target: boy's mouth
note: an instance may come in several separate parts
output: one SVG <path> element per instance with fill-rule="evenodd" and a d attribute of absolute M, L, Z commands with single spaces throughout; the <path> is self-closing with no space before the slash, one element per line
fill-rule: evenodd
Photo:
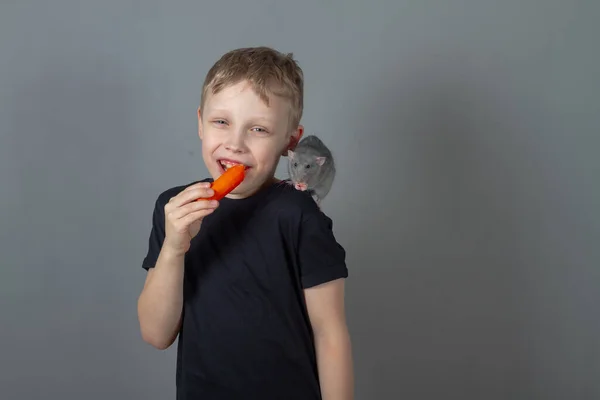
<path fill-rule="evenodd" d="M 219 165 L 223 172 L 227 171 L 227 170 L 236 165 L 239 165 L 243 163 L 241 163 L 236 161 L 224 159 L 219 159 L 221 160 L 217 160 L 218 165 Z M 250 168 L 249 166 L 245 166 L 246 170 Z"/>

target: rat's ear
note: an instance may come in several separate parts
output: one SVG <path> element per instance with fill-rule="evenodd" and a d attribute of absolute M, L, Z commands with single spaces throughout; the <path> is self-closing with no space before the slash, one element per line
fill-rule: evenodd
<path fill-rule="evenodd" d="M 289 159 L 293 159 L 294 157 L 294 152 L 292 150 L 288 150 L 287 153 L 287 155 Z"/>
<path fill-rule="evenodd" d="M 321 166 L 325 163 L 326 159 L 326 157 L 316 157 L 316 161 L 319 166 Z"/>

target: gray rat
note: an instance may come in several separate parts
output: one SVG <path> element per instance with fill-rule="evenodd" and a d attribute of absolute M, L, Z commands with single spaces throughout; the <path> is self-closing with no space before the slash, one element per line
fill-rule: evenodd
<path fill-rule="evenodd" d="M 329 192 L 332 186 L 336 172 L 334 160 L 331 152 L 325 144 L 315 135 L 309 135 L 300 141 L 296 146 L 294 150 L 288 150 L 288 171 L 291 183 L 296 189 L 309 192 L 318 205 Z"/>

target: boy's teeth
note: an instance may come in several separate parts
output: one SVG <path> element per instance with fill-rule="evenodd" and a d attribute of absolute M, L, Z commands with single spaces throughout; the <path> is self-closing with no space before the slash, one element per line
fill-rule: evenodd
<path fill-rule="evenodd" d="M 238 164 L 229 162 L 223 161 L 221 161 L 221 164 L 225 171 L 226 170 L 227 170 L 235 165 L 237 165 Z"/>

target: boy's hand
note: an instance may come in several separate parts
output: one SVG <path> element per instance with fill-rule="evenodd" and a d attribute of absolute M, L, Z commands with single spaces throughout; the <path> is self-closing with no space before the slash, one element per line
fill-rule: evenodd
<path fill-rule="evenodd" d="M 208 198 L 214 194 L 210 182 L 202 182 L 188 187 L 170 200 L 164 207 L 165 217 L 165 236 L 164 245 L 169 249 L 176 254 L 183 254 L 189 250 L 191 240 L 198 234 L 201 224 L 203 218 L 213 212 L 218 205 L 218 201 L 208 201 L 203 199 Z"/>

